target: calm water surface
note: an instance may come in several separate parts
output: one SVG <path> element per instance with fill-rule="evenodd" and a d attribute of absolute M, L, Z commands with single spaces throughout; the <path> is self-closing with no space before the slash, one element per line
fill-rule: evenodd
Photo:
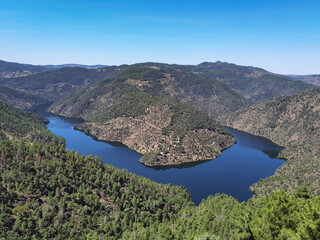
<path fill-rule="evenodd" d="M 81 132 L 73 129 L 76 123 L 56 116 L 49 116 L 50 123 L 48 125 L 48 129 L 55 134 L 66 138 L 66 147 L 84 155 L 92 155 L 100 156 L 105 164 L 110 164 L 121 169 L 125 169 L 138 175 L 146 177 L 158 183 L 181 185 L 185 186 L 191 195 L 192 200 L 197 204 L 201 202 L 201 199 L 205 198 L 209 195 L 213 195 L 217 193 L 224 193 L 232 196 L 236 198 L 240 201 L 247 201 L 253 194 L 248 187 L 257 182 L 261 179 L 273 175 L 276 169 L 283 164 L 283 160 L 275 158 L 276 154 L 283 148 L 264 138 L 254 136 L 234 129 L 228 128 L 237 140 L 237 144 L 226 150 L 216 159 L 196 164 L 188 164 L 182 167 L 162 168 L 155 168 L 147 167 L 139 162 L 141 155 L 131 150 L 124 146 L 117 146 L 95 140 Z"/>

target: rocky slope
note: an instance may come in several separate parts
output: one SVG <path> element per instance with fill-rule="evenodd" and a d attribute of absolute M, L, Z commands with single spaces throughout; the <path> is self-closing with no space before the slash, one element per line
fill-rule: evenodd
<path fill-rule="evenodd" d="M 216 102 L 225 100 L 226 104 L 231 104 L 233 99 L 244 100 L 239 95 L 228 88 L 225 84 L 215 85 L 216 81 L 208 78 L 185 72 L 160 69 L 151 67 L 133 66 L 114 78 L 100 82 L 93 86 L 77 93 L 70 98 L 52 105 L 49 109 L 52 113 L 68 117 L 80 117 L 88 121 L 77 128 L 101 140 L 122 142 L 132 149 L 144 155 L 141 160 L 144 164 L 152 166 L 157 165 L 173 165 L 196 161 L 212 159 L 219 155 L 223 149 L 230 147 L 236 142 L 225 129 L 206 114 L 176 99 L 187 102 L 191 98 L 201 98 L 201 103 L 204 99 L 217 98 Z M 224 112 L 228 105 L 220 106 L 214 103 L 210 109 L 206 108 L 207 112 L 212 111 L 216 113 Z M 220 95 L 214 95 L 214 88 Z M 233 107 L 238 106 L 235 101 Z"/>
<path fill-rule="evenodd" d="M 37 109 L 43 107 L 48 106 L 49 102 L 41 98 L 34 95 L 22 92 L 17 90 L 2 86 L 0 86 L 0 100 L 1 100 L 20 109 L 29 110 Z"/>
<path fill-rule="evenodd" d="M 263 193 L 272 191 L 281 188 L 291 191 L 299 185 L 306 184 L 316 194 L 320 194 L 320 89 L 309 90 L 298 95 L 287 97 L 280 97 L 261 103 L 256 104 L 223 117 L 222 122 L 228 126 L 271 139 L 274 142 L 285 147 L 280 156 L 288 160 L 279 168 L 274 176 L 263 180 L 253 186 L 253 190 L 258 193 Z"/>
<path fill-rule="evenodd" d="M 178 128 L 172 126 L 173 118 L 178 114 L 173 107 L 165 104 L 150 107 L 146 110 L 146 114 L 133 117 L 120 117 L 112 119 L 108 121 L 98 122 L 90 122 L 77 126 L 78 129 L 101 140 L 107 141 L 120 142 L 139 153 L 144 154 L 140 161 L 146 165 L 150 166 L 167 165 L 177 165 L 189 162 L 193 162 L 212 159 L 217 157 L 225 149 L 233 145 L 235 141 L 229 133 L 212 120 L 206 127 L 199 124 L 193 128 L 187 127 L 183 129 L 184 133 L 180 133 Z M 207 118 L 207 116 L 195 110 L 190 110 L 189 116 L 183 117 L 203 118 Z M 202 119 L 191 119 L 188 121 L 198 121 Z M 192 117 L 191 114 L 198 114 Z"/>

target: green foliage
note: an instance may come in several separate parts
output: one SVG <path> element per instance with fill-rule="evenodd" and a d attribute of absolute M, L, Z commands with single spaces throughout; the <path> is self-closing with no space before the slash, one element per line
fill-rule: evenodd
<path fill-rule="evenodd" d="M 10 88 L 2 86 L 0 86 L 0 100 L 12 105 L 13 105 L 18 108 L 25 109 L 33 109 L 41 107 L 39 106 L 44 106 L 48 104 L 49 103 L 45 100 L 37 96 Z"/>
<path fill-rule="evenodd" d="M 279 95 L 294 95 L 309 89 L 314 88 L 314 86 L 300 81 L 293 81 L 284 76 L 270 73 L 263 69 L 249 66 L 241 66 L 224 62 L 218 62 L 212 63 L 207 62 L 193 66 L 177 66 L 186 70 L 196 72 L 219 80 L 225 83 L 238 92 L 247 98 L 253 103 L 267 100 Z"/>
<path fill-rule="evenodd" d="M 276 192 L 269 196 L 250 200 L 247 202 L 240 203 L 234 198 L 224 195 L 209 196 L 208 199 L 202 201 L 198 207 L 194 206 L 189 206 L 182 209 L 175 217 L 168 221 L 164 221 L 160 225 L 156 224 L 151 226 L 149 230 L 153 234 L 150 236 L 144 236 L 141 230 L 135 231 L 129 235 L 126 239 L 154 239 L 246 239 L 320 239 L 320 197 L 311 197 L 308 193 L 306 198 L 306 188 L 301 188 L 291 195 L 284 192 Z"/>
<path fill-rule="evenodd" d="M 191 104 L 211 115 L 218 115 L 222 113 L 239 109 L 247 104 L 247 100 L 225 84 L 212 78 L 183 71 L 178 71 L 168 68 L 157 69 L 152 66 L 143 66 L 143 64 L 129 66 L 121 73 L 112 79 L 108 79 L 100 82 L 91 87 L 79 92 L 73 94 L 71 98 L 66 98 L 50 107 L 50 110 L 58 114 L 67 110 L 69 117 L 81 117 L 87 120 L 97 120 L 101 121 L 123 115 L 128 116 L 136 116 L 139 114 L 143 114 L 148 107 L 156 102 L 175 98 L 182 102 Z"/>
<path fill-rule="evenodd" d="M 171 101 L 166 101 L 165 104 L 167 104 L 172 111 L 173 115 L 170 123 L 167 127 L 163 129 L 163 134 L 169 134 L 170 132 L 174 132 L 174 135 L 181 141 L 187 132 L 198 129 L 206 129 L 216 131 L 223 134 L 232 135 L 228 132 L 218 123 L 212 118 L 211 118 L 206 114 L 194 108 L 187 104 L 181 103 L 172 99 Z"/>
<path fill-rule="evenodd" d="M 286 148 L 280 152 L 279 157 L 287 160 L 276 172 L 276 174 L 268 178 L 263 179 L 253 186 L 255 193 L 265 195 L 273 191 L 282 189 L 291 192 L 300 185 L 306 185 L 310 189 L 312 194 L 315 195 L 320 193 L 320 184 L 318 174 L 320 167 L 320 111 L 319 107 L 320 101 L 320 89 L 310 89 L 300 94 L 292 96 L 280 96 L 270 100 L 247 107 L 225 116 L 223 122 L 228 126 L 234 127 L 247 132 L 265 137 Z"/>
<path fill-rule="evenodd" d="M 22 64 L 10 62 L 8 62 L 0 60 L 0 72 L 17 72 L 17 71 L 21 72 L 25 71 L 36 72 L 41 72 L 49 69 L 44 66 L 40 66 L 27 64 Z"/>
<path fill-rule="evenodd" d="M 109 108 L 105 109 L 105 110 L 98 113 L 89 120 L 94 121 L 102 122 L 100 121 L 110 120 L 110 119 L 124 116 L 129 117 L 134 117 L 145 114 L 148 107 L 155 105 L 159 101 L 153 97 L 148 94 L 138 91 L 136 87 L 132 86 L 126 86 L 120 90 L 122 95 L 121 100 L 114 104 Z"/>
<path fill-rule="evenodd" d="M 147 179 L 103 163 L 99 157 L 89 156 L 82 156 L 74 152 L 65 150 L 65 145 L 54 141 L 33 142 L 25 140 L 24 134 L 28 134 L 29 128 L 17 131 L 15 126 L 20 126 L 18 119 L 34 128 L 36 124 L 42 128 L 44 119 L 33 114 L 24 112 L 3 104 L 0 113 L 7 119 L 17 119 L 4 133 L 17 137 L 13 139 L 0 139 L 0 239 L 7 239 L 170 239 L 320 239 L 320 196 L 313 197 L 303 185 L 290 195 L 282 191 L 273 193 L 269 196 L 254 198 L 246 202 L 239 203 L 236 199 L 226 195 L 210 196 L 198 206 L 193 205 L 185 188 L 176 186 L 159 184 Z M 3 120 L 1 126 L 7 127 L 9 123 Z M 39 135 L 39 139 L 46 139 Z"/>
<path fill-rule="evenodd" d="M 2 139 L 11 137 L 19 139 L 22 138 L 31 140 L 35 141 L 48 142 L 52 141 L 64 143 L 63 139 L 54 135 L 47 130 L 45 126 L 48 122 L 48 120 L 38 115 L 28 112 L 17 109 L 1 101 L 0 102 L 0 137 Z"/>
<path fill-rule="evenodd" d="M 320 239 L 320 197 L 310 198 L 310 195 L 306 194 L 306 188 L 297 190 L 294 195 L 289 195 L 283 191 L 274 193 L 269 197 L 260 198 L 252 202 L 250 209 L 252 213 L 251 216 L 250 228 L 255 239 Z"/>
<path fill-rule="evenodd" d="M 67 67 L 61 68 L 51 71 L 42 72 L 24 77 L 15 78 L 9 79 L 4 79 L 0 81 L 0 84 L 27 92 L 33 94 L 37 94 L 41 97 L 52 103 L 65 96 L 69 93 L 73 92 L 87 86 L 93 85 L 93 84 L 105 79 L 110 78 L 121 72 L 122 67 L 120 66 L 118 67 L 114 66 L 101 69 L 89 69 L 77 67 Z"/>
<path fill-rule="evenodd" d="M 65 151 L 63 146 L 53 143 L 48 144 L 34 143 L 21 143 L 2 139 L 0 143 L 0 172 L 1 176 L 0 207 L 1 211 L 0 218 L 0 238 L 12 239 L 23 238 L 30 239 L 34 238 L 77 239 L 97 239 L 97 236 L 103 236 L 108 239 L 119 239 L 124 232 L 145 228 L 172 218 L 182 208 L 191 204 L 189 194 L 182 187 L 158 184 L 148 179 L 137 176 L 124 170 L 120 170 L 108 165 L 104 165 L 98 157 L 88 156 L 80 156 L 76 153 Z"/>

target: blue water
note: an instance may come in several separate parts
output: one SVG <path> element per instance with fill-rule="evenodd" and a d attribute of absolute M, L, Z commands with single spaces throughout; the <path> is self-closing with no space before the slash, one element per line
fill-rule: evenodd
<path fill-rule="evenodd" d="M 48 125 L 48 129 L 55 134 L 66 138 L 66 146 L 69 150 L 73 149 L 83 155 L 92 155 L 100 156 L 105 164 L 111 164 L 116 167 L 121 169 L 125 169 L 138 175 L 146 177 L 156 182 L 165 184 L 170 183 L 176 185 L 182 185 L 186 187 L 191 195 L 192 200 L 197 204 L 201 202 L 201 199 L 205 198 L 209 195 L 213 195 L 217 193 L 224 193 L 232 196 L 236 198 L 240 201 L 247 201 L 253 194 L 248 187 L 257 182 L 261 179 L 273 175 L 276 169 L 283 164 L 283 160 L 275 158 L 277 154 L 282 148 L 266 139 L 249 134 L 236 130 L 228 128 L 237 140 L 237 144 L 228 149 L 223 151 L 222 155 L 213 160 L 194 164 L 188 164 L 184 166 L 165 168 L 155 168 L 147 167 L 139 162 L 141 155 L 121 145 L 113 145 L 103 142 L 95 140 L 81 132 L 73 129 L 76 123 L 61 118 L 56 116 L 49 116 L 50 123 Z"/>

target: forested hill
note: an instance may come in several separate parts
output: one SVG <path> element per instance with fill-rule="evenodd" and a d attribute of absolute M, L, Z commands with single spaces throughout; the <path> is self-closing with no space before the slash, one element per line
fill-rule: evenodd
<path fill-rule="evenodd" d="M 157 74 L 148 77 L 155 77 L 153 83 L 156 83 L 159 78 L 167 79 L 167 85 L 174 88 L 172 89 L 166 88 L 166 94 L 172 94 L 198 106 L 210 114 L 224 111 L 237 109 L 242 104 L 246 102 L 254 103 L 270 99 L 279 95 L 284 95 L 288 96 L 297 94 L 307 89 L 314 88 L 316 86 L 300 81 L 293 81 L 291 77 L 271 73 L 263 69 L 249 66 L 242 66 L 221 62 L 205 62 L 197 65 L 185 65 L 158 63 L 143 63 L 129 66 L 131 70 L 139 66 L 147 66 L 155 68 L 160 68 L 163 73 L 170 77 L 164 77 Z M 42 97 L 51 102 L 55 102 L 70 93 L 91 85 L 105 79 L 114 77 L 122 72 L 129 65 L 112 66 L 95 69 L 89 69 L 76 66 L 71 67 L 49 66 L 38 66 L 1 62 L 4 69 L 10 70 L 12 65 L 12 69 L 30 69 L 23 72 L 16 70 L 10 75 L 7 74 L 5 79 L 0 80 L 0 84 L 28 92 L 32 94 L 37 94 Z M 181 86 L 181 83 L 190 85 L 192 90 L 186 89 L 187 85 Z M 218 96 L 210 98 L 208 94 L 211 90 L 213 92 L 212 96 Z M 159 90 L 157 86 L 153 86 L 153 90 Z M 220 101 L 223 96 L 227 101 Z M 201 95 L 201 90 L 207 93 Z M 246 99 L 240 100 L 239 96 Z M 222 91 L 219 97 L 219 91 Z M 217 109 L 214 107 L 221 106 Z M 222 82 L 226 84 L 222 86 Z M 189 97 L 185 96 L 189 93 Z"/>
<path fill-rule="evenodd" d="M 202 75 L 208 76 L 215 79 L 220 80 L 239 93 L 251 102 L 253 103 L 263 101 L 274 97 L 280 95 L 290 96 L 304 91 L 307 89 L 314 88 L 314 85 L 309 84 L 299 81 L 294 81 L 290 78 L 285 76 L 272 73 L 260 68 L 249 66 L 243 66 L 219 61 L 217 62 L 206 62 L 196 65 L 186 65 L 154 63 L 144 63 L 141 65 L 148 65 L 160 67 L 169 67 L 175 69 L 180 69 Z"/>
<path fill-rule="evenodd" d="M 57 65 L 43 65 L 43 66 L 48 68 L 55 69 L 66 67 L 78 67 L 90 69 L 95 69 L 107 67 L 107 65 L 99 65 L 101 64 L 96 65 L 92 65 L 76 64 L 61 64 Z"/>
<path fill-rule="evenodd" d="M 34 95 L 17 90 L 8 87 L 2 86 L 0 86 L 0 100 L 12 105 L 20 109 L 29 110 L 33 110 L 38 109 L 43 107 L 47 107 L 51 103 L 46 100 Z"/>
<path fill-rule="evenodd" d="M 103 236 L 117 239 L 121 237 L 123 233 L 139 229 L 168 220 L 181 209 L 192 204 L 189 195 L 186 190 L 181 187 L 158 184 L 123 170 L 116 169 L 110 165 L 104 165 L 98 157 L 88 156 L 80 156 L 76 153 L 65 150 L 64 140 L 50 133 L 45 127 L 46 119 L 37 115 L 14 108 L 0 101 L 0 238 L 9 239 L 81 239 L 86 239 L 86 235 L 96 231 Z"/>
<path fill-rule="evenodd" d="M 235 110 L 246 104 L 245 99 L 224 84 L 213 79 L 179 70 L 163 69 L 133 65 L 114 78 L 100 82 L 93 86 L 78 92 L 71 97 L 52 105 L 48 110 L 56 114 L 69 117 L 80 117 L 91 122 L 78 126 L 79 129 L 102 140 L 122 142 L 130 148 L 144 155 L 141 161 L 147 165 L 175 165 L 190 162 L 212 159 L 220 155 L 222 150 L 234 145 L 235 141 L 224 128 L 208 116 L 205 112 L 215 115 Z M 198 109 L 190 106 L 191 101 Z"/>
<path fill-rule="evenodd" d="M 49 65 L 38 65 L 24 64 L 0 60 L 0 79 L 3 78 L 10 78 L 26 76 L 36 73 L 53 70 L 65 67 L 79 67 L 83 68 L 94 69 L 106 67 L 106 65 L 93 65 L 71 64 Z"/>
<path fill-rule="evenodd" d="M 97 82 L 114 76 L 123 70 L 124 66 L 117 67 L 116 66 L 110 67 L 98 69 L 89 69 L 77 67 L 69 67 L 61 68 L 56 70 L 43 72 L 24 77 L 4 79 L 0 80 L 0 84 L 20 90 L 22 90 L 31 94 L 35 94 L 43 98 L 52 103 L 72 92 L 91 85 Z"/>
<path fill-rule="evenodd" d="M 217 116 L 227 112 L 234 111 L 248 104 L 247 100 L 239 94 L 223 83 L 214 79 L 207 77 L 180 70 L 174 70 L 170 68 L 159 68 L 156 66 L 144 66 L 139 64 L 128 67 L 125 71 L 111 80 L 102 81 L 93 87 L 77 93 L 71 98 L 56 104 L 53 108 L 64 116 L 64 111 L 68 111 L 67 115 L 80 115 L 86 119 L 86 114 L 95 115 L 92 111 L 97 111 L 101 104 L 100 110 L 108 104 L 106 100 L 111 103 L 118 100 L 118 96 L 115 100 L 110 96 L 114 97 L 116 94 L 112 92 L 112 88 L 119 88 L 120 85 L 127 89 L 137 89 L 139 92 L 160 98 L 175 98 L 183 102 L 193 105 L 212 116 Z M 87 111 L 88 104 L 90 106 Z"/>
<path fill-rule="evenodd" d="M 315 85 L 319 87 L 320 87 L 320 74 L 317 74 L 313 75 L 287 75 L 287 77 L 294 80 L 298 80 L 303 82 Z"/>
<path fill-rule="evenodd" d="M 269 192 L 275 189 L 285 189 L 289 191 L 297 187 L 298 185 L 305 184 L 312 190 L 314 194 L 320 194 L 320 124 L 320 89 L 309 90 L 298 95 L 287 97 L 278 97 L 268 101 L 250 106 L 226 116 L 223 121 L 226 125 L 257 135 L 263 136 L 270 139 L 278 144 L 287 147 L 282 151 L 281 156 L 288 159 L 276 172 L 275 176 L 263 180 L 254 187 L 255 191 L 264 193 Z"/>
<path fill-rule="evenodd" d="M 40 66 L 28 64 L 24 64 L 18 63 L 8 62 L 0 60 L 0 79 L 3 78 L 16 77 L 28 75 L 35 73 L 42 72 L 48 70 L 50 69 L 44 66 Z"/>
<path fill-rule="evenodd" d="M 258 239 L 320 239 L 320 198 L 311 196 L 303 186 L 290 195 L 284 192 L 277 192 L 268 197 L 263 197 L 240 203 L 235 199 L 226 195 L 210 196 L 197 207 L 192 203 L 186 190 L 182 187 L 159 184 L 126 171 L 117 169 L 108 164 L 104 165 L 98 157 L 88 156 L 81 156 L 77 153 L 65 150 L 64 145 L 55 141 L 41 142 L 20 141 L 27 138 L 29 130 L 25 128 L 26 132 L 19 131 L 20 140 L 0 138 L 0 238 L 7 239 L 135 239 L 143 240 L 150 239 L 241 239 L 245 240 Z M 16 130 L 26 125 L 43 127 L 44 118 L 16 109 L 5 104 L 0 106 L 1 126 L 10 136 L 16 136 Z"/>
<path fill-rule="evenodd" d="M 45 143 L 51 142 L 64 142 L 61 138 L 57 137 L 46 129 L 47 119 L 38 115 L 18 109 L 1 101 L 0 102 L 0 138 L 3 139 L 20 140 L 33 141 L 37 141 Z"/>

